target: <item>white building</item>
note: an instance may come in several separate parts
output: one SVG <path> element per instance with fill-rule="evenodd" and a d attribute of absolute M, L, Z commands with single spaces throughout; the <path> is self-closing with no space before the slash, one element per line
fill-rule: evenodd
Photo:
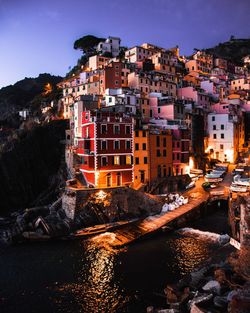
<path fill-rule="evenodd" d="M 82 137 L 82 119 L 83 105 L 83 101 L 78 101 L 74 103 L 74 114 L 73 112 L 74 120 L 74 145 L 77 146 L 78 144 L 78 139 L 81 139 Z"/>
<path fill-rule="evenodd" d="M 103 104 L 105 107 L 116 106 L 117 106 L 117 112 L 121 112 L 125 113 L 136 114 L 136 110 L 138 102 L 138 94 L 135 94 L 131 92 L 126 91 L 121 88 L 117 88 L 119 89 L 107 89 L 105 90 L 105 94 L 103 98 Z"/>
<path fill-rule="evenodd" d="M 212 158 L 217 159 L 223 162 L 227 162 L 234 163 L 237 157 L 238 149 L 238 134 L 237 125 L 234 120 L 232 116 L 228 113 L 223 114 L 213 113 L 209 113 L 207 119 L 208 117 L 208 146 L 206 152 L 209 153 Z"/>
<path fill-rule="evenodd" d="M 120 45 L 121 39 L 118 37 L 113 37 L 109 36 L 104 42 L 100 42 L 97 46 L 97 51 L 103 54 L 107 52 L 107 53 L 111 53 L 113 57 L 115 57 L 119 55 L 120 51 Z"/>

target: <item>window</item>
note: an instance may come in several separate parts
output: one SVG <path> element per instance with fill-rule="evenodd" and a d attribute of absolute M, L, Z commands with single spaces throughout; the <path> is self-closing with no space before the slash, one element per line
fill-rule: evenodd
<path fill-rule="evenodd" d="M 107 125 L 106 124 L 102 124 L 101 127 L 101 134 L 106 134 L 107 132 Z"/>
<path fill-rule="evenodd" d="M 167 175 L 166 170 L 166 166 L 164 164 L 163 169 L 163 177 L 166 177 Z"/>
<path fill-rule="evenodd" d="M 89 127 L 87 127 L 86 130 L 86 138 L 89 138 Z"/>
<path fill-rule="evenodd" d="M 216 134 L 213 134 L 213 139 L 216 139 L 217 138 Z"/>
<path fill-rule="evenodd" d="M 160 157 L 161 155 L 160 150 L 157 150 L 157 154 L 156 152 L 157 157 Z"/>
<path fill-rule="evenodd" d="M 115 85 L 118 85 L 119 82 L 116 80 L 115 83 Z"/>
<path fill-rule="evenodd" d="M 146 131 L 143 131 L 143 137 L 146 137 Z"/>
<path fill-rule="evenodd" d="M 160 114 L 161 113 L 161 109 L 159 107 L 158 109 L 158 113 Z"/>
<path fill-rule="evenodd" d="M 224 149 L 224 145 L 222 143 L 220 146 L 221 151 L 222 150 Z"/>
<path fill-rule="evenodd" d="M 224 124 L 221 124 L 221 130 L 224 130 Z"/>
<path fill-rule="evenodd" d="M 180 160 L 180 153 L 177 153 L 177 160 Z"/>
<path fill-rule="evenodd" d="M 102 166 L 107 166 L 107 157 L 103 157 L 102 156 L 101 161 Z"/>
<path fill-rule="evenodd" d="M 213 130 L 216 130 L 216 125 L 213 125 Z"/>
<path fill-rule="evenodd" d="M 166 138 L 163 138 L 163 147 L 166 147 Z"/>
<path fill-rule="evenodd" d="M 163 156 L 166 157 L 166 150 L 164 148 L 163 152 Z"/>
<path fill-rule="evenodd" d="M 127 154 L 126 159 L 126 165 L 128 165 L 132 164 L 132 160 L 131 156 L 128 156 Z"/>
<path fill-rule="evenodd" d="M 137 142 L 135 145 L 135 150 L 139 150 L 139 144 Z"/>
<path fill-rule="evenodd" d="M 109 97 L 109 103 L 113 102 L 112 101 L 112 97 Z"/>
<path fill-rule="evenodd" d="M 221 139 L 224 139 L 224 134 L 222 132 L 221 136 Z"/>
<path fill-rule="evenodd" d="M 107 174 L 107 187 L 110 187 L 112 183 L 111 174 L 109 174 L 111 173 Z"/>
<path fill-rule="evenodd" d="M 135 137 L 139 137 L 139 131 L 135 131 Z"/>
<path fill-rule="evenodd" d="M 144 157 L 144 164 L 147 164 L 148 162 L 147 157 Z"/>
<path fill-rule="evenodd" d="M 126 149 L 130 149 L 131 148 L 131 144 L 130 140 L 127 140 L 126 143 Z"/>
<path fill-rule="evenodd" d="M 144 150 L 146 150 L 146 143 L 143 143 L 142 148 Z"/>
<path fill-rule="evenodd" d="M 212 116 L 212 121 L 215 121 L 215 116 Z"/>
<path fill-rule="evenodd" d="M 158 173 L 158 177 L 161 177 L 161 166 L 159 164 L 157 170 Z"/>
<path fill-rule="evenodd" d="M 118 156 L 114 156 L 114 165 L 120 165 L 120 157 Z"/>
<path fill-rule="evenodd" d="M 119 134 L 120 132 L 120 126 L 118 125 L 114 125 L 114 134 Z"/>
<path fill-rule="evenodd" d="M 115 76 L 118 77 L 119 77 L 119 72 L 115 72 Z"/>
<path fill-rule="evenodd" d="M 107 142 L 105 141 L 101 141 L 101 148 L 102 150 L 106 150 L 107 148 Z"/>
<path fill-rule="evenodd" d="M 115 140 L 114 143 L 114 148 L 115 150 L 120 149 L 120 142 L 117 140 Z"/>
<path fill-rule="evenodd" d="M 179 141 L 175 144 L 177 144 L 177 148 L 180 148 L 180 142 Z"/>
<path fill-rule="evenodd" d="M 126 134 L 130 134 L 130 126 L 126 125 Z"/>
<path fill-rule="evenodd" d="M 156 138 L 156 144 L 158 148 L 160 145 L 160 137 L 158 135 Z"/>
<path fill-rule="evenodd" d="M 136 157 L 135 160 L 135 164 L 137 164 L 138 166 L 139 162 L 139 157 Z"/>

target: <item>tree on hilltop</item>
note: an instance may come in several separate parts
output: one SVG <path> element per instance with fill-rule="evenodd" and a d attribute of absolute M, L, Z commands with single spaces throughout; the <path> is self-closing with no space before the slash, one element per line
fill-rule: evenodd
<path fill-rule="evenodd" d="M 97 46 L 99 42 L 104 41 L 105 41 L 105 38 L 99 38 L 92 35 L 87 35 L 77 39 L 74 43 L 74 49 L 79 50 L 81 50 L 84 54 L 88 55 L 94 52 L 95 51 L 95 47 Z"/>

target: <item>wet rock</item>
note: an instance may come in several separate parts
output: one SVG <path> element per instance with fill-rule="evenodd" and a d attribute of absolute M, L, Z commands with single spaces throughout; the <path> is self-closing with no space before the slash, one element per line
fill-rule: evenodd
<path fill-rule="evenodd" d="M 220 291 L 221 287 L 219 282 L 215 280 L 212 280 L 210 281 L 202 287 L 203 290 L 207 292 L 212 292 L 217 294 L 218 296 L 220 293 Z"/>
<path fill-rule="evenodd" d="M 226 309 L 229 301 L 228 302 L 227 296 L 215 296 L 213 300 L 214 305 L 219 308 Z"/>
<path fill-rule="evenodd" d="M 219 240 L 219 244 L 223 245 L 229 242 L 230 240 L 230 236 L 226 234 L 224 235 L 220 235 Z"/>
<path fill-rule="evenodd" d="M 192 308 L 196 305 L 200 303 L 203 303 L 208 301 L 212 299 L 213 298 L 213 294 L 204 294 L 202 295 L 198 295 L 194 297 L 190 302 L 189 300 L 189 307 L 191 310 L 192 313 Z"/>

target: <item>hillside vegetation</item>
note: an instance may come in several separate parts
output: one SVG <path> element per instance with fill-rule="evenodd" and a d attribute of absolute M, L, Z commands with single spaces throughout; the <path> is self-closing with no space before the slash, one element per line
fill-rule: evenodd
<path fill-rule="evenodd" d="M 219 44 L 212 48 L 204 49 L 207 53 L 215 55 L 216 57 L 223 58 L 229 60 L 238 65 L 242 65 L 242 58 L 247 55 L 250 55 L 250 38 L 246 39 L 235 39 L 232 35 L 230 39 L 230 40 L 223 43 L 219 43 Z"/>
<path fill-rule="evenodd" d="M 52 101 L 57 91 L 56 84 L 60 82 L 63 78 L 59 76 L 54 76 L 46 73 L 42 74 L 35 78 L 26 78 L 17 82 L 14 85 L 10 85 L 1 89 L 0 90 L 0 121 L 2 121 L 9 118 L 18 111 L 24 108 L 32 108 L 32 101 L 36 108 L 33 100 L 37 100 L 35 98 L 42 94 L 46 95 L 45 100 L 47 100 L 46 89 L 46 85 L 50 84 L 53 93 L 49 95 Z"/>

